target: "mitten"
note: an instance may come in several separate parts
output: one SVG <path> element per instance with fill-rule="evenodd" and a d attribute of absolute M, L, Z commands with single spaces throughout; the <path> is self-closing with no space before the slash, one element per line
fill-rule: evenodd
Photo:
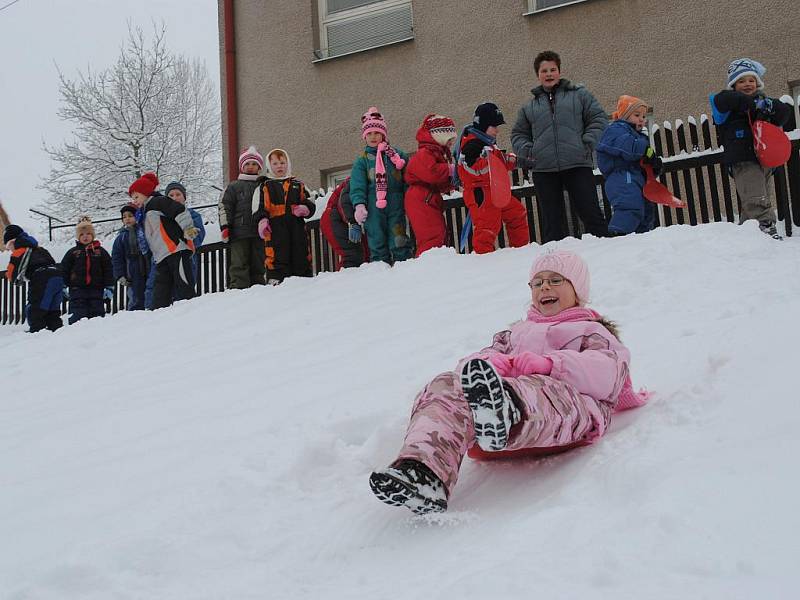
<path fill-rule="evenodd" d="M 63 297 L 65 300 L 69 300 L 70 299 L 69 288 L 67 287 L 63 287 L 62 292 Z"/>
<path fill-rule="evenodd" d="M 258 233 L 259 237 L 263 240 L 266 238 L 267 234 L 271 233 L 271 226 L 267 218 L 262 218 L 258 223 L 257 230 L 258 228 Z"/>
<path fill-rule="evenodd" d="M 130 283 L 127 279 L 127 278 L 123 276 L 118 279 L 118 283 L 123 286 L 126 287 L 130 285 Z"/>
<path fill-rule="evenodd" d="M 355 209 L 354 214 L 356 222 L 362 226 L 367 219 L 368 212 L 364 204 L 358 204 Z"/>
<path fill-rule="evenodd" d="M 191 226 L 183 230 L 184 239 L 188 240 L 192 240 L 199 235 L 199 228 Z"/>
<path fill-rule="evenodd" d="M 356 224 L 348 224 L 348 238 L 350 242 L 354 244 L 358 244 L 361 242 L 362 234 L 362 230 L 360 225 Z"/>
<path fill-rule="evenodd" d="M 764 116 L 768 116 L 773 115 L 774 111 L 772 99 L 764 97 L 758 97 L 754 104 L 756 109 L 760 114 Z"/>
<path fill-rule="evenodd" d="M 223 242 L 227 243 L 229 240 L 229 229 L 227 226 L 223 226 L 222 228 L 221 226 L 221 238 Z"/>
<path fill-rule="evenodd" d="M 307 206 L 300 204 L 302 205 L 293 205 L 291 211 L 294 216 L 300 218 L 304 218 L 310 216 L 310 211 Z"/>
<path fill-rule="evenodd" d="M 552 369 L 553 363 L 551 359 L 529 351 L 525 351 L 513 357 L 514 370 L 517 376 L 521 376 L 535 374 L 549 375 Z"/>
<path fill-rule="evenodd" d="M 114 296 L 114 288 L 110 286 L 104 289 L 103 294 L 103 298 L 107 300 L 112 300 Z"/>
<path fill-rule="evenodd" d="M 499 375 L 503 377 L 507 377 L 512 376 L 514 369 L 514 365 L 510 356 L 506 354 L 498 353 L 490 355 L 487 361 L 492 364 Z"/>
<path fill-rule="evenodd" d="M 505 156 L 507 166 L 513 169 L 517 166 L 517 155 L 512 152 L 508 152 Z"/>

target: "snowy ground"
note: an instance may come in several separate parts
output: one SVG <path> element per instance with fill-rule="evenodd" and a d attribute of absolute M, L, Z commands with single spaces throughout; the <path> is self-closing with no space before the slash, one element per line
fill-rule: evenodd
<path fill-rule="evenodd" d="M 539 246 L 462 257 L 445 248 L 392 268 L 378 264 L 267 288 L 210 295 L 153 313 L 128 313 L 33 335 L 2 327 L 0 354 L 4 384 L 0 410 L 0 597 L 7 600 L 94 599 L 443 599 L 461 598 L 784 599 L 796 598 L 800 490 L 796 462 L 800 452 L 800 410 L 796 390 L 800 253 L 798 237 L 775 243 L 749 225 L 714 224 L 700 227 L 676 226 L 626 238 L 561 242 L 560 247 L 578 250 L 591 265 L 594 307 L 617 322 L 633 356 L 633 380 L 657 392 L 649 406 L 618 416 L 608 435 L 595 446 L 547 459 L 485 464 L 467 460 L 445 516 L 421 517 L 380 503 L 369 493 L 367 474 L 391 461 L 399 447 L 414 394 L 432 375 L 455 366 L 458 358 L 489 343 L 492 333 L 524 314 L 527 300 L 527 272 Z"/>

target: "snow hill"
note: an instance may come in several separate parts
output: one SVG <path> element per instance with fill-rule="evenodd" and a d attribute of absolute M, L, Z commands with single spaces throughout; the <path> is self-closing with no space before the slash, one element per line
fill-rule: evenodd
<path fill-rule="evenodd" d="M 618 415 L 608 435 L 594 446 L 547 459 L 483 463 L 466 460 L 447 514 L 422 517 L 379 503 L 368 490 L 368 473 L 391 462 L 400 445 L 414 394 L 436 373 L 453 368 L 460 357 L 489 343 L 493 333 L 523 315 L 528 301 L 527 273 L 539 246 L 466 257 L 443 248 L 392 268 L 379 264 L 270 287 L 210 295 L 153 313 L 128 313 L 31 335 L 18 328 L 0 328 L 3 385 L 0 408 L 0 595 L 4 600 L 441 599 L 465 598 L 720 599 L 795 599 L 800 527 L 798 360 L 800 277 L 800 238 L 773 241 L 748 225 L 674 226 L 627 238 L 566 240 L 557 245 L 583 254 L 592 271 L 592 306 L 619 323 L 623 340 L 631 348 L 633 381 L 657 393 L 648 406 Z"/>

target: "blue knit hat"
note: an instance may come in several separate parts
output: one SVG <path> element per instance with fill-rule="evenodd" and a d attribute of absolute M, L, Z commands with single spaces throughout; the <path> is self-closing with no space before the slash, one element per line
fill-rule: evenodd
<path fill-rule="evenodd" d="M 766 72 L 766 68 L 761 63 L 749 58 L 740 58 L 731 62 L 728 68 L 728 77 L 727 88 L 734 89 L 735 82 L 745 76 L 754 76 L 757 82 L 757 88 L 760 90 L 764 88 L 763 77 Z"/>

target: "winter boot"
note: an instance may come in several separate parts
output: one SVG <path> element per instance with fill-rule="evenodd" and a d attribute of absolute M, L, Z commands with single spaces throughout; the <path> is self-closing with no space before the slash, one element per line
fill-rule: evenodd
<path fill-rule="evenodd" d="M 500 451 L 506 447 L 511 427 L 521 420 L 521 415 L 504 387 L 502 379 L 491 363 L 482 359 L 471 359 L 462 368 L 461 378 L 462 388 L 468 404 L 472 412 L 476 442 L 483 451 Z"/>
<path fill-rule="evenodd" d="M 761 223 L 759 226 L 760 230 L 774 239 L 779 240 L 783 240 L 783 238 L 777 231 L 775 224 L 767 222 L 768 223 Z"/>
<path fill-rule="evenodd" d="M 425 464 L 413 459 L 400 459 L 387 468 L 382 470 L 373 472 L 370 477 L 370 487 L 377 498 L 387 504 L 394 506 L 405 506 L 418 515 L 433 512 L 444 512 L 447 508 L 447 499 L 443 483 Z"/>

